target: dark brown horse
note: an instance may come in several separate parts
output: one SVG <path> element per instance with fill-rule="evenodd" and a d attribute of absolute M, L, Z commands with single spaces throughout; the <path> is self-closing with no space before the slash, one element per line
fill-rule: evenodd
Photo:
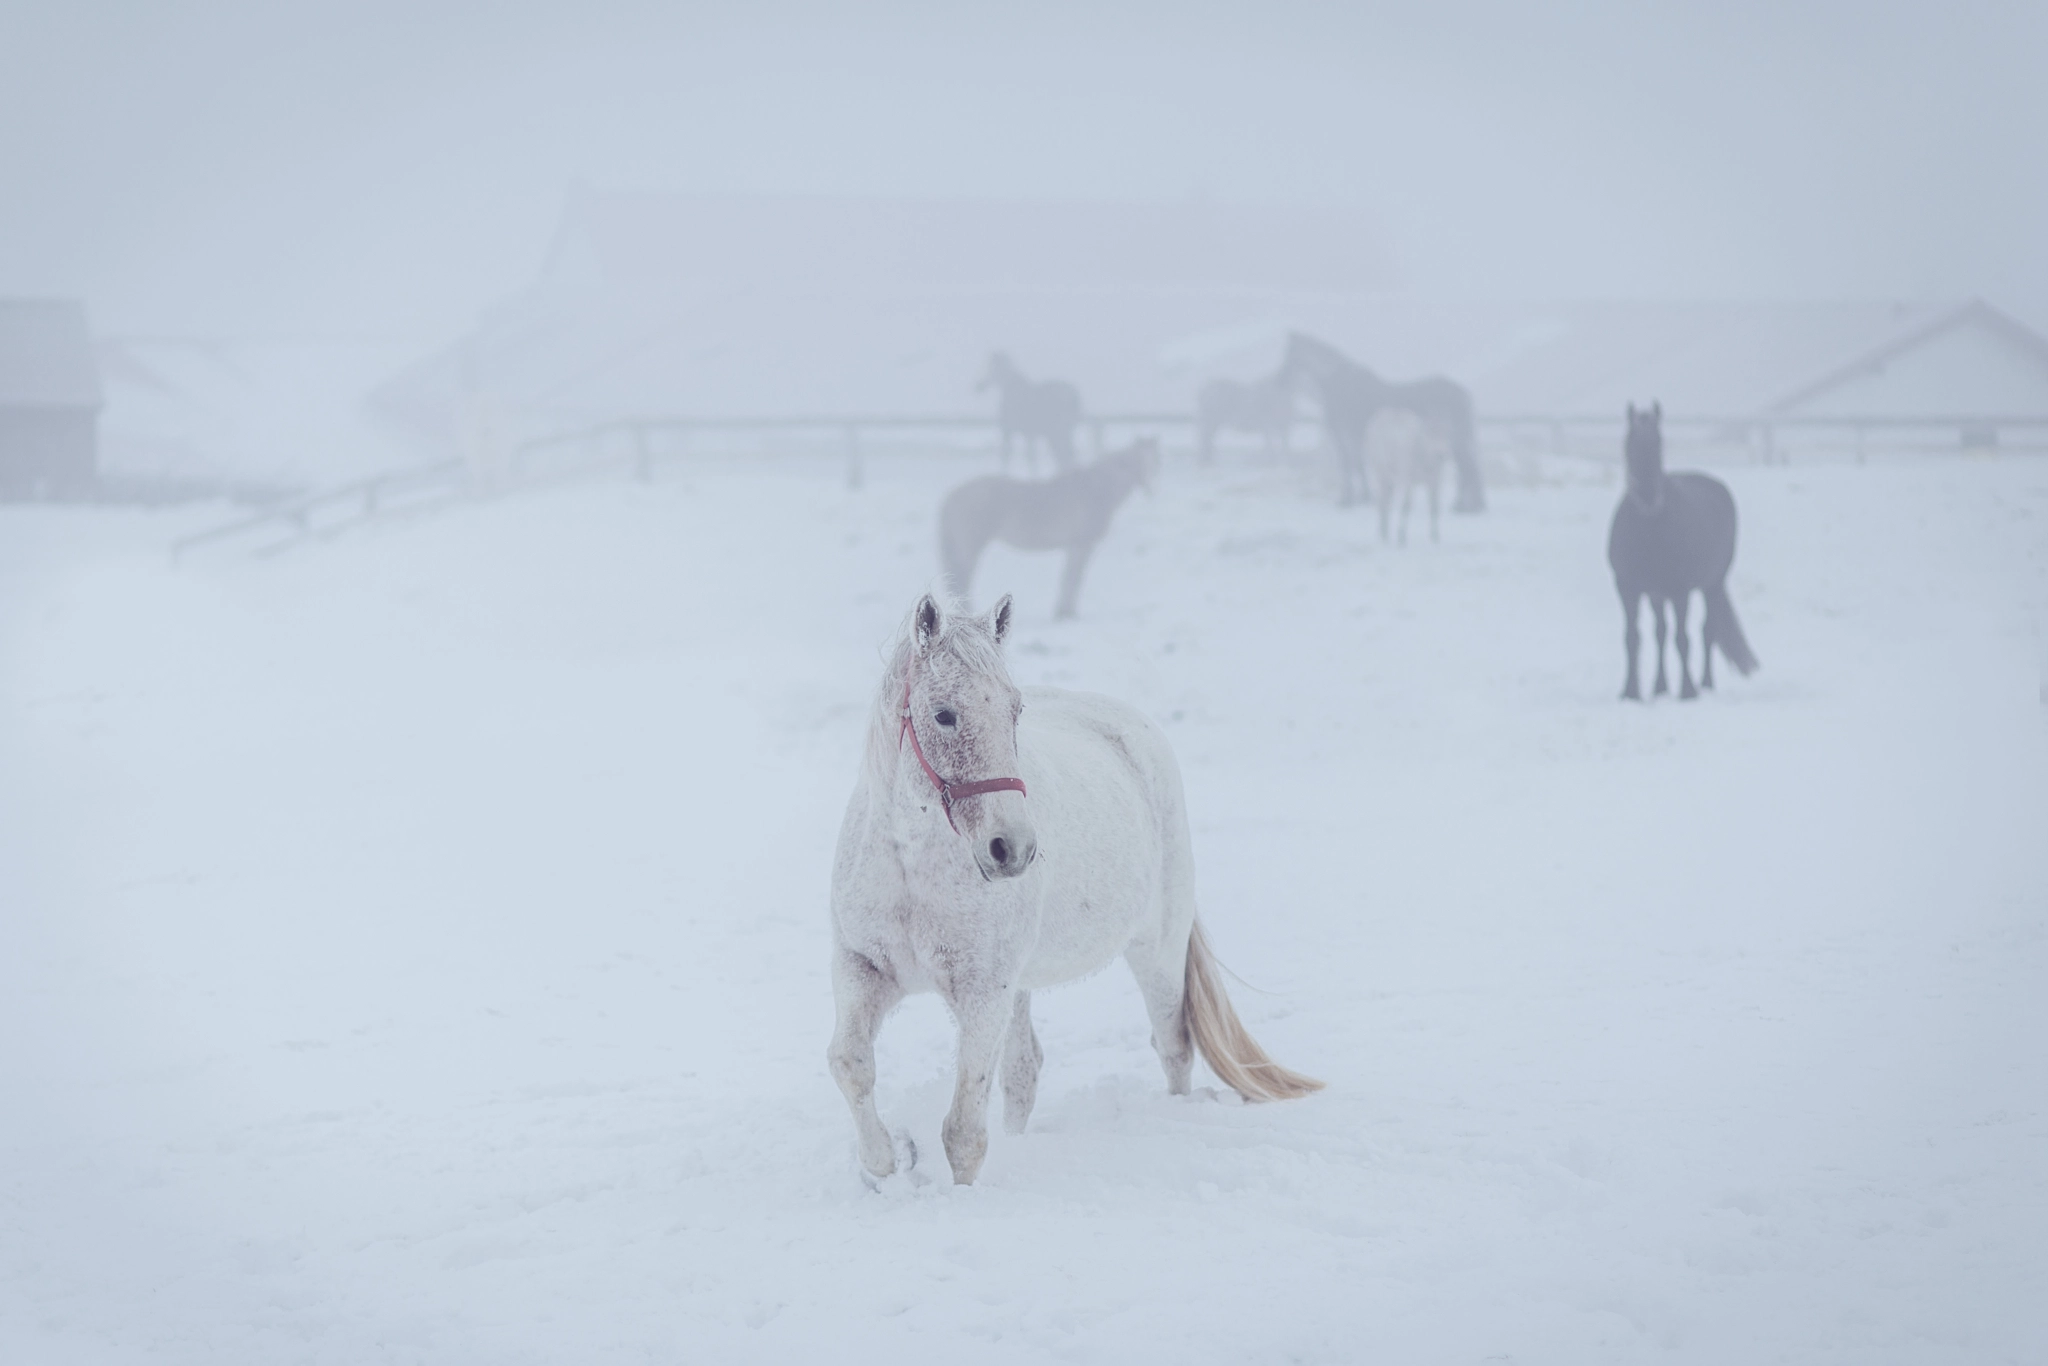
<path fill-rule="evenodd" d="M 1608 554 L 1625 615 L 1626 678 L 1622 698 L 1640 701 L 1638 666 L 1640 602 L 1647 595 L 1654 613 L 1657 665 L 1653 694 L 1669 692 L 1664 659 L 1667 605 L 1674 616 L 1682 700 L 1698 696 L 1690 671 L 1687 623 L 1691 592 L 1699 589 L 1704 599 L 1701 687 L 1713 688 L 1712 655 L 1716 646 L 1744 676 L 1759 667 L 1742 631 L 1724 585 L 1736 544 L 1737 512 L 1731 493 L 1721 481 L 1697 472 L 1664 471 L 1660 404 L 1640 413 L 1630 404 L 1625 449 L 1628 485 L 1611 523 Z"/>

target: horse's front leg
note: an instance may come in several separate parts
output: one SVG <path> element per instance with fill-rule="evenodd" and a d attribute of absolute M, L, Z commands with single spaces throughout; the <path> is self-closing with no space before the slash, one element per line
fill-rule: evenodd
<path fill-rule="evenodd" d="M 1002 1041 L 1013 1021 L 1015 993 L 1003 988 L 965 996 L 953 996 L 950 1002 L 959 1025 L 959 1037 L 955 1095 L 942 1127 L 943 1143 L 956 1185 L 972 1184 L 985 1158 L 987 1147 L 987 1103 Z"/>
<path fill-rule="evenodd" d="M 1667 636 L 1666 601 L 1662 595 L 1653 593 L 1651 599 L 1654 622 L 1654 637 L 1656 653 L 1656 671 L 1652 696 L 1661 696 L 1669 692 L 1665 660 Z"/>
<path fill-rule="evenodd" d="M 827 1062 L 849 1105 L 856 1131 L 862 1165 L 872 1176 L 885 1177 L 894 1173 L 896 1162 L 889 1135 L 880 1120 L 873 1095 L 876 1078 L 873 1044 L 883 1018 L 905 995 L 895 978 L 864 956 L 839 945 L 834 951 L 833 981 L 837 1020 Z"/>
<path fill-rule="evenodd" d="M 1698 696 L 1690 670 L 1688 619 L 1691 593 L 1688 591 L 1675 599 L 1673 606 L 1675 643 L 1680 675 L 1680 688 L 1679 695 L 1682 700 L 1691 700 Z"/>
<path fill-rule="evenodd" d="M 1640 611 L 1642 593 L 1625 588 L 1620 594 L 1625 618 L 1624 638 L 1626 659 L 1625 685 L 1621 695 L 1623 700 L 1642 700 L 1639 683 Z"/>

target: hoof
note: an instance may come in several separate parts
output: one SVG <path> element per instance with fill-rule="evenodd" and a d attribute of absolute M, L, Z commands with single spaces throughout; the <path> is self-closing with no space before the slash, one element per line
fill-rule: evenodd
<path fill-rule="evenodd" d="M 918 1149 L 906 1130 L 898 1129 L 891 1134 L 894 1166 L 890 1172 L 877 1174 L 858 1164 L 859 1175 L 864 1185 L 871 1191 L 880 1193 L 886 1190 L 919 1187 L 928 1184 L 928 1178 L 917 1171 Z"/>
<path fill-rule="evenodd" d="M 1681 689 L 1679 696 L 1681 701 L 1686 701 L 1695 700 L 1699 695 L 1698 689 L 1689 684 Z"/>
<path fill-rule="evenodd" d="M 1624 688 L 1620 694 L 1620 701 L 1642 701 L 1640 690 L 1636 685 L 1629 685 Z"/>

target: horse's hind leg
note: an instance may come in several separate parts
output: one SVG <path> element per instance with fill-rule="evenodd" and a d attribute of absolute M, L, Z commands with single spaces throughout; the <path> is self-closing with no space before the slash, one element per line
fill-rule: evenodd
<path fill-rule="evenodd" d="M 1622 589 L 1621 596 L 1625 619 L 1625 631 L 1624 635 L 1626 662 L 1625 685 L 1621 695 L 1623 700 L 1641 700 L 1638 666 L 1640 641 L 1639 623 L 1642 593 L 1629 589 Z"/>
<path fill-rule="evenodd" d="M 1701 637 L 1702 667 L 1699 683 L 1700 689 L 1709 690 L 1714 689 L 1713 670 L 1713 653 L 1715 642 L 1714 624 L 1715 620 L 1712 610 L 1703 610 Z"/>
<path fill-rule="evenodd" d="M 1074 440 L 1072 430 L 1056 432 L 1048 437 L 1047 442 L 1053 458 L 1056 473 L 1064 474 L 1072 471 L 1075 467 L 1076 461 Z"/>
<path fill-rule="evenodd" d="M 1076 613 L 1079 589 L 1088 562 L 1094 548 L 1094 542 L 1086 542 L 1069 547 L 1063 568 L 1058 601 L 1055 616 L 1062 619 L 1073 617 Z"/>
<path fill-rule="evenodd" d="M 1676 597 L 1673 604 L 1675 642 L 1681 682 L 1679 695 L 1682 700 L 1691 700 L 1698 696 L 1690 671 L 1688 619 L 1691 593 L 1687 591 Z"/>
<path fill-rule="evenodd" d="M 1004 1048 L 1001 1075 L 1004 1098 L 1005 1131 L 1014 1134 L 1023 1133 L 1034 1105 L 1038 1078 L 1042 1063 L 1042 1052 L 1032 1024 L 1029 992 L 1020 991 L 1017 995 L 1013 1014 Z"/>
<path fill-rule="evenodd" d="M 894 1173 L 897 1163 L 888 1133 L 880 1121 L 873 1095 L 876 1080 L 873 1041 L 884 1017 L 905 995 L 896 981 L 865 957 L 839 946 L 834 953 L 833 982 L 838 1024 L 828 1051 L 828 1064 L 851 1109 L 863 1167 L 876 1178 Z"/>
<path fill-rule="evenodd" d="M 1669 692 L 1665 660 L 1667 635 L 1666 600 L 1662 595 L 1652 593 L 1651 599 L 1654 622 L 1654 636 L 1656 652 L 1656 672 L 1653 688 L 1653 696 L 1661 696 Z"/>
<path fill-rule="evenodd" d="M 1167 962 L 1171 955 L 1154 954 L 1149 946 L 1133 946 L 1125 955 L 1144 1000 L 1152 1027 L 1152 1042 L 1163 1068 L 1169 1093 L 1182 1096 L 1189 1093 L 1194 1049 L 1183 1010 L 1186 976 L 1186 942 L 1183 938 L 1179 957 Z"/>
<path fill-rule="evenodd" d="M 971 585 L 978 561 L 985 548 L 986 542 L 965 533 L 942 533 L 942 561 L 945 579 L 949 590 L 965 601 L 969 596 Z"/>

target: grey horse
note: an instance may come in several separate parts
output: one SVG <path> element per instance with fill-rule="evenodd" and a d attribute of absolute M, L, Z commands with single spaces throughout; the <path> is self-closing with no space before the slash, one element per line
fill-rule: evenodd
<path fill-rule="evenodd" d="M 1145 438 L 1082 469 L 1041 481 L 1014 480 L 1005 476 L 983 476 L 958 486 L 947 495 L 940 512 L 940 547 L 942 566 L 952 591 L 965 598 L 981 554 L 992 539 L 1023 550 L 1064 550 L 1066 555 L 1055 616 L 1066 618 L 1074 616 L 1081 580 L 1092 552 L 1105 534 L 1118 508 L 1135 487 L 1149 487 L 1160 461 L 1156 439 Z"/>
<path fill-rule="evenodd" d="M 1294 414 L 1294 393 L 1276 375 L 1246 383 L 1229 379 L 1215 379 L 1203 385 L 1197 393 L 1197 418 L 1200 458 L 1205 465 L 1213 459 L 1215 434 L 1226 430 L 1254 432 L 1264 436 L 1268 454 L 1285 454 Z"/>
<path fill-rule="evenodd" d="M 1036 471 L 1036 444 L 1042 440 L 1051 452 L 1058 473 L 1070 472 L 1075 466 L 1075 430 L 1081 418 L 1082 406 L 1078 390 L 1071 384 L 1060 380 L 1031 381 L 1003 351 L 992 353 L 976 392 L 995 387 L 1000 391 L 999 415 L 1004 470 L 1008 470 L 1013 438 L 1022 438 L 1028 467 Z"/>

